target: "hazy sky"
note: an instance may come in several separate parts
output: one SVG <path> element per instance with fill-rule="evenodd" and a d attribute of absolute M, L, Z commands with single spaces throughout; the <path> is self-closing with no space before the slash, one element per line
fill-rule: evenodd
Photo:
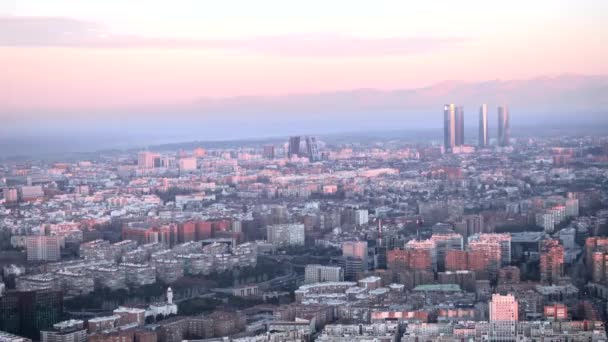
<path fill-rule="evenodd" d="M 449 79 L 465 80 L 514 79 L 564 73 L 608 74 L 608 0 L 416 1 L 343 1 L 339 0 L 277 1 L 132 0 L 0 0 L 0 110 L 66 110 L 93 108 L 115 108 L 143 104 L 164 104 L 190 102 L 201 97 L 223 97 L 245 95 L 265 95 L 361 88 L 393 89 L 422 86 Z"/>

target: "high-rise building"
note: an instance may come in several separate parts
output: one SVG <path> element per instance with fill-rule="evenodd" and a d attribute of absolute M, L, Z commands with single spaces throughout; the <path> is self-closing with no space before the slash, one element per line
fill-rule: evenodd
<path fill-rule="evenodd" d="M 55 261 L 60 260 L 61 256 L 60 251 L 63 237 L 55 236 L 32 235 L 34 236 L 27 236 L 25 242 L 28 261 Z"/>
<path fill-rule="evenodd" d="M 492 279 L 496 278 L 501 262 L 501 244 L 497 241 L 481 240 L 483 241 L 473 241 L 468 244 L 469 253 L 468 258 L 469 265 L 468 266 L 470 270 L 480 271 L 484 270 L 487 271 L 489 277 Z"/>
<path fill-rule="evenodd" d="M 307 154 L 310 162 L 315 162 L 320 160 L 320 156 L 316 139 L 316 137 L 306 137 L 306 142 Z"/>
<path fill-rule="evenodd" d="M 87 331 L 84 327 L 84 322 L 81 320 L 70 320 L 54 324 L 52 330 L 44 330 L 40 332 L 41 338 L 41 342 L 83 342 L 87 341 Z"/>
<path fill-rule="evenodd" d="M 25 336 L 37 339 L 39 335 L 39 331 L 50 328 L 54 324 L 61 320 L 63 312 L 63 295 L 61 291 L 47 289 L 39 290 L 18 292 L 19 302 L 20 324 L 20 333 Z"/>
<path fill-rule="evenodd" d="M 396 271 L 404 270 L 421 271 L 427 271 L 431 272 L 433 268 L 433 259 L 431 250 L 427 249 L 407 249 L 403 250 L 399 249 L 395 249 L 387 252 L 387 268 Z"/>
<path fill-rule="evenodd" d="M 432 271 L 437 271 L 437 246 L 434 240 L 429 239 L 427 240 L 412 240 L 408 241 L 405 245 L 405 250 L 422 250 L 427 251 L 431 258 L 431 265 Z"/>
<path fill-rule="evenodd" d="M 481 233 L 484 231 L 484 216 L 477 214 L 472 214 L 470 215 L 464 215 L 462 219 L 455 224 L 455 231 L 460 234 L 467 240 L 469 236 Z"/>
<path fill-rule="evenodd" d="M 444 146 L 446 151 L 451 151 L 456 145 L 456 106 L 453 104 L 446 104 L 444 107 Z"/>
<path fill-rule="evenodd" d="M 463 250 L 463 239 L 462 235 L 453 233 L 449 233 L 447 234 L 433 234 L 430 239 L 435 242 L 437 251 L 437 261 L 439 271 L 444 270 L 445 264 L 445 257 L 448 250 Z"/>
<path fill-rule="evenodd" d="M 507 295 L 493 294 L 492 299 L 489 303 L 490 321 L 489 341 L 516 341 L 517 332 L 518 310 L 518 303 L 514 296 L 510 294 Z"/>
<path fill-rule="evenodd" d="M 541 281 L 547 283 L 556 283 L 563 273 L 564 261 L 564 248 L 560 245 L 559 240 L 551 239 L 553 240 L 544 240 L 541 245 L 540 267 Z"/>
<path fill-rule="evenodd" d="M 481 234 L 477 234 L 469 237 L 469 242 L 473 242 L 477 241 L 482 242 L 495 242 L 500 244 L 500 264 L 505 267 L 511 263 L 511 235 L 503 233 L 483 233 Z"/>
<path fill-rule="evenodd" d="M 486 104 L 482 104 L 480 108 L 479 115 L 479 126 L 478 141 L 478 145 L 481 147 L 487 146 L 489 141 L 488 130 L 488 119 L 487 106 Z"/>
<path fill-rule="evenodd" d="M 350 257 L 362 260 L 364 266 L 368 264 L 367 258 L 368 256 L 368 246 L 367 241 L 347 241 L 342 244 L 342 255 L 345 257 Z"/>
<path fill-rule="evenodd" d="M 507 106 L 499 106 L 498 109 L 498 146 L 508 146 L 510 141 L 510 120 L 509 111 Z"/>
<path fill-rule="evenodd" d="M 267 238 L 270 243 L 276 246 L 301 245 L 304 245 L 305 241 L 305 229 L 303 224 L 278 224 L 276 225 L 271 225 L 267 227 Z"/>
<path fill-rule="evenodd" d="M 305 283 L 307 284 L 325 282 L 339 282 L 344 281 L 344 270 L 340 267 L 331 266 L 313 265 L 306 265 L 305 272 Z"/>
<path fill-rule="evenodd" d="M 138 167 L 146 169 L 149 169 L 160 166 L 160 155 L 158 154 L 147 151 L 143 151 L 138 153 Z"/>
<path fill-rule="evenodd" d="M 460 146 L 464 145 L 464 111 L 463 106 L 456 106 L 455 117 L 455 144 L 456 146 Z"/>
<path fill-rule="evenodd" d="M 510 294 L 504 295 L 497 294 L 493 294 L 492 299 L 489 304 L 490 318 L 490 322 L 514 322 L 518 321 L 518 303 L 514 296 Z"/>
<path fill-rule="evenodd" d="M 271 145 L 267 145 L 263 147 L 263 157 L 267 159 L 274 159 L 275 155 L 275 146 Z"/>
<path fill-rule="evenodd" d="M 293 136 L 289 138 L 288 153 L 288 157 L 290 158 L 293 156 L 300 156 L 300 143 L 301 137 L 299 136 Z"/>

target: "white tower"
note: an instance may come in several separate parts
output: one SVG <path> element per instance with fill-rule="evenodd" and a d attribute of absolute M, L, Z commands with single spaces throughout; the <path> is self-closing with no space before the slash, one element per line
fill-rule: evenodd
<path fill-rule="evenodd" d="M 172 287 L 168 287 L 166 294 L 167 298 L 167 303 L 169 304 L 173 304 L 173 292 L 171 288 Z"/>

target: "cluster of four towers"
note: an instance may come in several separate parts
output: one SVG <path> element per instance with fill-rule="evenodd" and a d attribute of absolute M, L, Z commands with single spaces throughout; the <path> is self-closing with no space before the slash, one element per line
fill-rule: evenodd
<path fill-rule="evenodd" d="M 464 113 L 463 106 L 458 106 L 454 104 L 446 104 L 444 107 L 444 145 L 446 150 L 451 151 L 455 146 L 464 146 Z M 510 137 L 510 123 L 508 106 L 500 106 L 498 109 L 498 146 L 508 146 Z M 479 121 L 478 146 L 484 147 L 489 145 L 488 120 L 487 104 L 482 104 L 479 110 Z"/>

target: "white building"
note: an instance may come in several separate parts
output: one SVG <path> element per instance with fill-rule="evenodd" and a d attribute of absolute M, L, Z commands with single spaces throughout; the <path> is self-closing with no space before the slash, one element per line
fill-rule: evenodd
<path fill-rule="evenodd" d="M 305 283 L 308 284 L 326 282 L 340 282 L 344 280 L 344 270 L 340 267 L 329 266 L 315 265 L 307 265 L 305 269 Z"/>
<path fill-rule="evenodd" d="M 555 223 L 554 216 L 552 213 L 544 212 L 536 214 L 536 225 L 543 228 L 545 232 L 550 233 L 554 231 L 555 227 Z"/>
<path fill-rule="evenodd" d="M 304 245 L 305 241 L 305 229 L 303 224 L 280 224 L 276 225 L 271 225 L 267 227 L 267 241 L 276 246 L 299 245 Z"/>
<path fill-rule="evenodd" d="M 368 224 L 369 220 L 369 216 L 368 210 L 360 209 L 355 211 L 355 224 L 359 226 Z"/>

